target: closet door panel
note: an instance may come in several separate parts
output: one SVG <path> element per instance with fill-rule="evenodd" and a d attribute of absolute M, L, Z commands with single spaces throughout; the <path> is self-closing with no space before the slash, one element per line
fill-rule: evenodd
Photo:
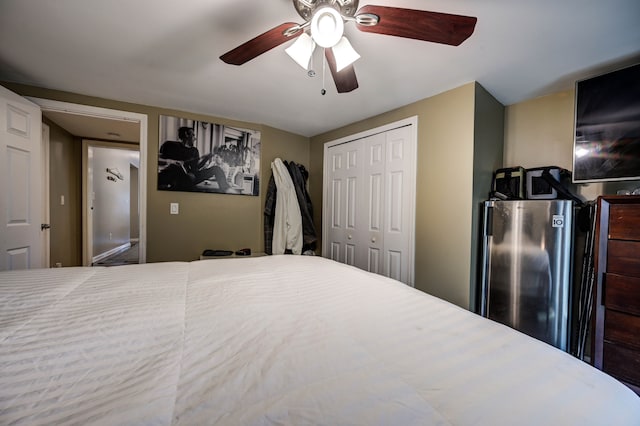
<path fill-rule="evenodd" d="M 382 230 L 383 189 L 383 176 L 380 174 L 369 175 L 369 187 L 368 191 L 369 199 L 368 211 L 369 215 L 368 221 L 369 227 L 369 231 L 374 232 L 381 232 Z"/>
<path fill-rule="evenodd" d="M 386 275 L 383 259 L 384 253 L 384 207 L 386 202 L 385 195 L 385 151 L 386 147 L 384 134 L 376 134 L 363 139 L 364 152 L 365 158 L 363 169 L 363 175 L 367 183 L 364 195 L 366 210 L 363 215 L 367 221 L 365 231 L 358 243 L 368 254 L 366 263 L 362 268 L 371 272 Z"/>
<path fill-rule="evenodd" d="M 382 268 L 381 255 L 380 250 L 375 248 L 368 248 L 368 263 L 365 269 L 371 272 L 382 274 L 383 266 Z"/>
<path fill-rule="evenodd" d="M 414 169 L 415 159 L 412 155 L 407 154 L 413 151 L 408 147 L 411 142 L 410 127 L 401 127 L 385 133 L 386 140 L 385 179 L 386 209 L 384 215 L 384 237 L 385 275 L 389 276 L 404 282 L 408 282 L 409 265 L 410 261 L 409 254 L 412 250 L 410 246 L 412 230 L 410 229 L 411 217 L 411 210 L 415 203 L 410 199 L 415 196 L 411 190 L 410 179 L 415 179 Z"/>
<path fill-rule="evenodd" d="M 407 261 L 403 261 L 403 254 L 400 252 L 389 250 L 387 253 L 387 263 L 386 268 L 388 271 L 388 276 L 397 280 L 401 280 L 402 276 L 402 272 L 403 264 Z"/>
<path fill-rule="evenodd" d="M 330 156 L 331 174 L 331 178 L 329 182 L 330 189 L 327 201 L 331 213 L 329 239 L 327 243 L 330 247 L 330 258 L 336 261 L 345 262 L 346 260 L 345 238 L 346 232 L 344 211 L 346 210 L 345 203 L 346 169 L 346 154 L 341 150 L 336 149 L 331 152 Z"/>
<path fill-rule="evenodd" d="M 330 257 L 334 260 L 360 267 L 366 262 L 365 254 L 360 252 L 358 241 L 363 237 L 359 236 L 364 222 L 361 218 L 363 185 L 362 172 L 363 157 L 362 149 L 361 144 L 343 144 L 331 148 L 329 154 L 331 169 L 331 178 L 329 182 L 328 202 L 331 219 L 328 235 L 330 247 Z"/>
<path fill-rule="evenodd" d="M 415 208 L 416 131 L 415 122 L 408 119 L 404 124 L 356 135 L 352 138 L 328 143 L 325 152 L 325 179 L 324 234 L 326 239 L 324 255 L 369 271 L 392 277 L 413 286 L 413 243 Z"/>

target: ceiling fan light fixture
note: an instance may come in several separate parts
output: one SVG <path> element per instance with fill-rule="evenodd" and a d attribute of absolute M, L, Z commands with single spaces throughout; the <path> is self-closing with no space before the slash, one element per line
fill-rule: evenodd
<path fill-rule="evenodd" d="M 311 34 L 316 44 L 327 49 L 334 46 L 340 41 L 344 31 L 344 22 L 342 17 L 338 11 L 331 7 L 327 6 L 319 9 L 315 12 L 311 21 Z"/>
<path fill-rule="evenodd" d="M 361 57 L 355 50 L 347 39 L 346 37 L 342 37 L 338 43 L 332 48 L 336 62 L 336 71 L 339 72 L 346 67 L 352 64 Z"/>
<path fill-rule="evenodd" d="M 284 50 L 291 58 L 303 68 L 307 71 L 309 68 L 310 60 L 316 45 L 313 39 L 306 33 L 302 33 L 291 46 Z"/>

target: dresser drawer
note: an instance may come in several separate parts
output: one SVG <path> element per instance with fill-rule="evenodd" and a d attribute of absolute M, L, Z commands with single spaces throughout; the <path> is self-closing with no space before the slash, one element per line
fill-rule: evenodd
<path fill-rule="evenodd" d="M 640 395 L 640 196 L 600 196 L 598 200 L 595 242 L 595 291 L 596 308 L 594 312 L 591 333 L 592 344 L 591 351 L 591 360 L 594 365 L 627 384 Z"/>
<path fill-rule="evenodd" d="M 621 311 L 640 316 L 640 278 L 608 273 L 605 274 L 604 297 L 604 304 L 606 308 Z"/>
<path fill-rule="evenodd" d="M 640 222 L 640 204 L 611 204 L 609 208 L 609 239 L 634 240 L 640 240 L 640 228 L 638 225 Z"/>
<path fill-rule="evenodd" d="M 630 383 L 637 386 L 640 385 L 640 352 L 625 347 L 610 343 L 605 341 L 603 349 L 603 366 L 602 370 L 611 375 L 619 379 Z"/>
<path fill-rule="evenodd" d="M 607 252 L 607 272 L 617 274 L 631 276 L 640 277 L 640 241 L 609 240 Z"/>
<path fill-rule="evenodd" d="M 630 348 L 636 348 L 636 350 L 640 350 L 640 317 L 607 309 L 605 313 L 604 340 L 609 343 L 622 344 Z"/>

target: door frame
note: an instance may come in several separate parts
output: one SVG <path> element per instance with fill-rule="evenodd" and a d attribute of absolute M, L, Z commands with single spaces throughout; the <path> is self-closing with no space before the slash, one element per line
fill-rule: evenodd
<path fill-rule="evenodd" d="M 42 131 L 41 147 L 42 163 L 42 180 L 43 184 L 42 193 L 43 206 L 42 219 L 42 224 L 46 226 L 50 226 L 50 162 L 50 127 L 43 122 L 41 123 Z M 46 268 L 51 267 L 50 252 L 50 228 L 45 228 L 42 233 L 43 262 Z"/>
<path fill-rule="evenodd" d="M 415 286 L 414 280 L 415 272 L 415 224 L 417 173 L 418 118 L 417 116 L 412 116 L 407 118 L 331 141 L 324 143 L 323 160 L 323 192 L 322 215 L 322 256 L 329 258 L 329 248 L 327 244 L 329 231 L 331 213 L 328 210 L 329 183 L 330 161 L 328 161 L 329 149 L 334 146 L 348 143 L 360 139 L 368 137 L 402 127 L 410 126 L 412 130 L 409 135 L 413 140 L 414 152 L 410 154 L 414 156 L 414 160 L 413 170 L 409 171 L 415 177 L 409 181 L 409 190 L 412 195 L 409 198 L 407 207 L 410 213 L 410 222 L 409 227 L 411 231 L 409 237 L 409 252 L 408 285 Z"/>
<path fill-rule="evenodd" d="M 126 150 L 140 153 L 138 149 L 134 149 L 134 145 L 125 143 L 88 139 L 82 138 L 82 181 L 83 235 L 83 262 L 85 266 L 92 265 L 101 260 L 123 249 L 122 246 L 96 256 L 94 249 L 94 223 L 92 211 L 93 209 L 91 199 L 93 192 L 93 176 L 95 173 L 92 160 L 89 154 L 90 148 L 103 148 L 113 150 Z M 131 221 L 131 206 L 129 212 L 129 221 Z M 138 158 L 138 170 L 140 163 Z"/>
<path fill-rule="evenodd" d="M 85 116 L 121 121 L 129 121 L 138 123 L 140 132 L 139 141 L 140 162 L 138 187 L 139 205 L 139 263 L 146 263 L 146 246 L 147 196 L 147 169 L 148 137 L 148 116 L 144 114 L 127 111 L 98 107 L 33 97 L 26 98 L 40 106 L 42 111 L 52 111 Z M 83 234 L 83 265 L 88 266 L 91 264 L 91 259 L 86 259 L 85 240 L 85 236 Z M 87 209 L 83 208 L 83 217 Z"/>

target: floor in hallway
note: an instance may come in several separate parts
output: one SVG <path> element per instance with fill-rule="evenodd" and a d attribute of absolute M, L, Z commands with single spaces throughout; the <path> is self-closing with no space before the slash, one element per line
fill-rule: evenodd
<path fill-rule="evenodd" d="M 124 251 L 115 254 L 99 261 L 92 266 L 113 266 L 131 264 L 135 264 L 139 263 L 139 246 L 137 242 L 132 242 L 130 248 Z"/>

